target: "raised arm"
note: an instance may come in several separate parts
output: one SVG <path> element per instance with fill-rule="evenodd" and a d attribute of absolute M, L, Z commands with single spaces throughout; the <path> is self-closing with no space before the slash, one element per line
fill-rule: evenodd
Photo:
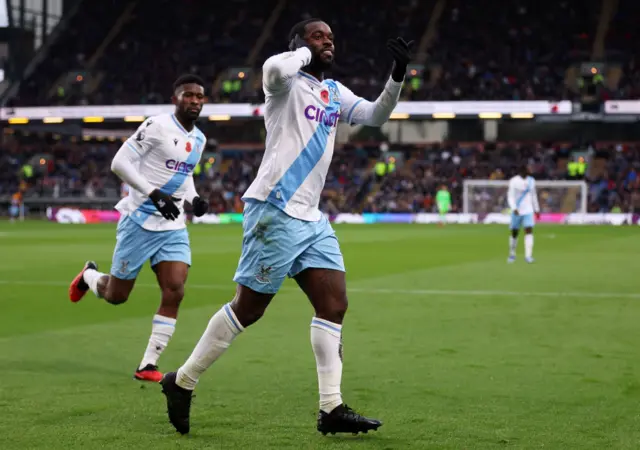
<path fill-rule="evenodd" d="M 398 102 L 403 84 L 390 78 L 387 82 L 384 89 L 377 99 L 373 103 L 355 95 L 350 89 L 337 82 L 340 92 L 343 108 L 341 119 L 349 124 L 358 124 L 370 126 L 382 126 L 390 117 Z"/>
<path fill-rule="evenodd" d="M 276 93 L 286 91 L 290 88 L 293 77 L 305 66 L 311 62 L 312 54 L 308 47 L 301 47 L 296 50 L 275 55 L 267 59 L 263 65 L 263 88 L 270 93 Z"/>
<path fill-rule="evenodd" d="M 382 126 L 390 117 L 398 102 L 407 67 L 411 57 L 411 51 L 414 41 L 407 42 L 400 38 L 387 40 L 387 47 L 394 59 L 391 77 L 387 82 L 383 91 L 373 103 L 358 97 L 344 85 L 338 84 L 340 90 L 343 109 L 340 119 L 350 124 L 359 124 L 371 126 Z"/>

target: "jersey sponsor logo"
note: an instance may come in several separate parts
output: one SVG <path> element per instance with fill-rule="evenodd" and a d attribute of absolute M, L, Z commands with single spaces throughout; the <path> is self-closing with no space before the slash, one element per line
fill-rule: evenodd
<path fill-rule="evenodd" d="M 186 144 L 185 151 L 188 153 L 190 153 L 192 150 L 191 142 L 189 141 L 188 140 Z"/>
<path fill-rule="evenodd" d="M 175 159 L 171 159 L 166 161 L 165 165 L 167 169 L 177 172 L 188 174 L 194 170 L 195 166 L 194 164 L 190 164 L 183 161 L 173 160 Z"/>
<path fill-rule="evenodd" d="M 329 126 L 336 127 L 340 116 L 339 112 L 329 114 L 328 115 L 324 109 L 313 105 L 308 105 L 304 110 L 305 117 L 310 120 Z"/>

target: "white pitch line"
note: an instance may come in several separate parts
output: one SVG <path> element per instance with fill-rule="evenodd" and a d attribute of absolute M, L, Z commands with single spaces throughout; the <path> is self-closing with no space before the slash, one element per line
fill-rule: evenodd
<path fill-rule="evenodd" d="M 349 292 L 373 293 L 378 294 L 396 294 L 419 295 L 467 296 L 503 296 L 514 297 L 521 296 L 544 297 L 565 297 L 588 298 L 627 298 L 640 299 L 640 293 L 589 292 L 557 292 L 507 291 L 485 290 L 449 290 L 427 289 L 406 290 L 402 289 L 392 289 L 348 288 Z"/>
<path fill-rule="evenodd" d="M 640 299 L 640 293 L 602 292 L 577 292 L 573 291 L 559 292 L 510 291 L 492 290 L 451 290 L 429 289 L 401 289 L 379 288 L 368 288 L 348 287 L 348 292 L 371 294 L 411 295 L 422 296 L 434 295 L 449 296 L 507 297 L 546 297 L 593 298 L 621 298 Z M 34 280 L 30 281 L 22 280 L 0 280 L 0 285 L 43 286 L 68 286 L 69 282 Z M 231 292 L 235 290 L 235 285 L 231 284 L 226 285 L 214 284 L 186 284 L 187 289 L 220 290 L 227 290 Z M 143 288 L 151 288 L 158 289 L 157 284 L 143 283 L 137 283 L 134 287 Z M 298 287 L 282 287 L 281 290 L 288 291 L 299 291 Z"/>

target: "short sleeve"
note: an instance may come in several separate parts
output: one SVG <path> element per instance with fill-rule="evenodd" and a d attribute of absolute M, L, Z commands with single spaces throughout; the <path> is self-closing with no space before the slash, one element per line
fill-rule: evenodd
<path fill-rule="evenodd" d="M 149 118 L 143 122 L 132 136 L 127 139 L 126 145 L 141 156 L 148 152 L 159 140 L 158 134 L 160 131 L 160 127 L 155 122 L 153 118 Z"/>
<path fill-rule="evenodd" d="M 340 94 L 341 110 L 340 121 L 350 124 L 354 123 L 354 118 L 358 117 L 358 106 L 366 102 L 366 100 L 356 95 L 348 88 L 341 83 L 336 81 L 336 85 Z"/>

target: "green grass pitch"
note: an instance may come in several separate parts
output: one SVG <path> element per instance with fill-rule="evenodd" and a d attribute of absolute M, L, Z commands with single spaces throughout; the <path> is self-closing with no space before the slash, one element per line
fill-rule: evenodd
<path fill-rule="evenodd" d="M 131 378 L 147 341 L 159 296 L 151 270 L 146 266 L 128 303 L 115 308 L 88 294 L 78 305 L 69 303 L 66 287 L 86 259 L 94 259 L 108 272 L 115 239 L 115 226 L 67 225 L 33 222 L 13 224 L 0 223 L 0 448 L 5 449 L 344 449 L 473 449 L 496 448 L 600 449 L 640 448 L 640 230 L 636 227 L 593 227 L 541 226 L 536 229 L 535 265 L 524 264 L 521 238 L 517 264 L 506 265 L 507 227 L 495 226 L 353 225 L 336 227 L 347 265 L 351 301 L 344 328 L 345 361 L 342 391 L 347 404 L 384 421 L 384 426 L 372 435 L 324 437 L 315 431 L 317 396 L 315 364 L 309 341 L 310 304 L 289 280 L 262 320 L 241 335 L 199 383 L 192 411 L 192 433 L 183 437 L 175 433 L 168 422 L 159 385 L 142 385 Z M 175 335 L 160 361 L 161 370 L 176 369 L 188 356 L 213 313 L 234 295 L 232 277 L 240 254 L 241 232 L 239 226 L 191 226 L 193 265 Z"/>

